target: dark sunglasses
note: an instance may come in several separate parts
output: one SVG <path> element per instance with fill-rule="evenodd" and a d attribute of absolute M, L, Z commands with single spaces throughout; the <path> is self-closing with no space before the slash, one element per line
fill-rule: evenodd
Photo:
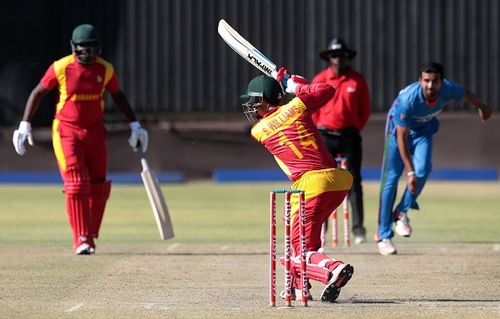
<path fill-rule="evenodd" d="M 332 58 L 340 58 L 347 57 L 347 54 L 344 52 L 342 51 L 338 51 L 340 52 L 336 52 L 330 53 L 329 57 Z"/>

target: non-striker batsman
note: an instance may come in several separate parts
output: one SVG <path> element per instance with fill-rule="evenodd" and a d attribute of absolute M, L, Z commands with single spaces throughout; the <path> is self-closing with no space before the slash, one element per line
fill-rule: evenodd
<path fill-rule="evenodd" d="M 53 146 L 63 183 L 66 200 L 66 209 L 73 236 L 73 248 L 77 255 L 91 254 L 95 252 L 95 244 L 94 240 L 98 237 L 106 203 L 110 194 L 111 182 L 106 179 L 108 161 L 106 139 L 106 130 L 104 124 L 104 104 L 103 95 L 106 90 L 110 93 L 119 110 L 124 114 L 130 124 L 131 132 L 129 143 L 134 148 L 138 148 L 138 140 L 143 150 L 147 149 L 148 133 L 141 127 L 120 87 L 116 74 L 112 65 L 99 56 L 101 52 L 101 40 L 97 29 L 89 24 L 81 24 L 73 30 L 71 42 L 72 54 L 55 61 L 47 70 L 40 82 L 32 91 L 26 104 L 24 114 L 18 129 L 13 133 L 13 143 L 17 153 L 22 156 L 26 151 L 25 143 L 33 144 L 30 122 L 41 101 L 53 88 L 58 87 L 58 96 L 52 128 L 52 138 Z"/>

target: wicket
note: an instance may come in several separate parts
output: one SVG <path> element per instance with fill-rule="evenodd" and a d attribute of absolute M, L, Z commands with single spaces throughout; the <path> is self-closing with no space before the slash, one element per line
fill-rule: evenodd
<path fill-rule="evenodd" d="M 293 194 L 299 195 L 299 211 L 298 215 L 299 221 L 300 243 L 301 250 L 300 269 L 301 283 L 302 287 L 301 302 L 303 306 L 307 306 L 308 298 L 308 286 L 306 266 L 306 251 L 305 228 L 305 192 L 302 190 L 292 190 L 278 189 L 270 192 L 270 254 L 270 287 L 269 302 L 271 307 L 276 306 L 276 215 L 276 194 L 284 194 L 284 226 L 285 278 L 285 305 L 289 307 L 292 305 L 292 273 L 291 269 L 292 265 L 291 246 L 291 199 Z"/>
<path fill-rule="evenodd" d="M 346 247 L 350 246 L 349 218 L 349 209 L 348 196 L 346 196 L 342 202 L 343 216 L 343 223 L 344 245 Z M 331 225 L 332 231 L 332 246 L 336 248 L 338 244 L 337 219 L 337 208 L 331 214 L 332 227 Z M 347 161 L 345 157 L 339 155 L 334 159 L 337 161 L 338 167 L 345 169 L 347 168 Z M 321 235 L 321 241 L 323 247 L 326 242 L 326 226 L 327 225 L 323 224 Z"/>

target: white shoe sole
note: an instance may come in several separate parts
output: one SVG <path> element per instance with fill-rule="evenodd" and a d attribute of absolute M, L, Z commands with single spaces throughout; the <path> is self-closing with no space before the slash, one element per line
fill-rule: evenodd
<path fill-rule="evenodd" d="M 366 237 L 355 237 L 355 244 L 358 245 L 364 243 L 366 243 L 367 242 Z"/>
<path fill-rule="evenodd" d="M 346 285 L 351 278 L 354 272 L 354 267 L 348 264 L 343 264 L 345 265 L 338 267 L 338 274 L 333 274 L 332 278 L 323 291 L 321 295 L 321 301 L 326 302 L 334 302 L 338 297 L 340 293 L 342 287 Z M 334 273 L 336 269 L 335 268 Z"/>
<path fill-rule="evenodd" d="M 91 253 L 91 246 L 85 243 L 83 244 L 82 244 L 78 247 L 77 248 L 75 252 L 76 255 L 90 255 Z"/>
<path fill-rule="evenodd" d="M 394 250 L 385 250 L 381 248 L 380 247 L 379 245 L 378 250 L 379 248 L 379 253 L 384 256 L 396 255 L 397 254 L 397 250 L 395 247 Z"/>
<path fill-rule="evenodd" d="M 404 226 L 399 226 L 399 220 L 396 224 L 395 231 L 399 236 L 404 237 L 410 237 L 412 232 L 411 226 L 408 226 L 409 229 L 408 230 L 402 229 Z"/>
<path fill-rule="evenodd" d="M 384 251 L 380 249 L 379 248 L 379 253 L 384 256 L 388 256 L 395 255 L 397 254 L 397 250 L 392 251 L 390 252 Z"/>

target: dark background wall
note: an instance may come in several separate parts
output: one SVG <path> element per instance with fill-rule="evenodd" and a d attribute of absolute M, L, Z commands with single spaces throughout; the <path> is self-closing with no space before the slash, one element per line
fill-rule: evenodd
<path fill-rule="evenodd" d="M 500 72 L 500 1 L 495 0 L 153 0 L 18 0 L 0 2 L 0 29 L 2 33 L 0 56 L 0 171 L 38 171 L 57 170 L 50 142 L 50 132 L 47 128 L 53 116 L 56 95 L 53 91 L 43 102 L 33 120 L 36 145 L 21 159 L 14 151 L 11 140 L 13 131 L 21 117 L 27 97 L 51 63 L 70 52 L 69 42 L 73 28 L 80 23 L 92 23 L 99 28 L 103 36 L 103 56 L 114 64 L 124 91 L 141 120 L 151 133 L 151 145 L 147 156 L 156 170 L 180 170 L 189 177 L 208 177 L 215 167 L 277 167 L 272 158 L 248 137 L 248 125 L 240 111 L 239 95 L 246 89 L 247 81 L 259 73 L 229 48 L 217 34 L 218 19 L 225 19 L 278 65 L 286 65 L 290 71 L 310 77 L 327 65 L 317 57 L 335 34 L 342 37 L 359 53 L 352 65 L 366 75 L 371 92 L 374 113 L 363 133 L 364 167 L 379 167 L 382 155 L 384 114 L 397 92 L 408 83 L 417 80 L 417 67 L 426 60 L 437 60 L 444 64 L 449 78 L 463 84 L 498 112 L 500 108 L 499 76 Z M 458 103 L 450 105 L 440 117 L 442 121 L 441 132 L 435 137 L 434 167 L 500 167 L 499 139 L 500 129 L 497 116 L 483 126 L 469 106 Z M 127 143 L 129 129 L 110 102 L 107 109 L 109 136 L 110 171 L 138 171 L 140 167 Z"/>
<path fill-rule="evenodd" d="M 418 65 L 427 60 L 436 60 L 444 63 L 449 78 L 463 84 L 497 110 L 500 104 L 499 76 L 500 70 L 500 1 L 494 0 L 208 0 L 20 0 L 0 2 L 0 24 L 3 36 L 0 54 L 0 125 L 17 125 L 29 93 L 52 61 L 69 53 L 69 41 L 73 27 L 84 22 L 95 24 L 103 35 L 104 57 L 114 63 L 124 91 L 143 121 L 169 120 L 238 112 L 240 108 L 238 96 L 244 91 L 249 78 L 259 74 L 224 44 L 217 33 L 217 23 L 222 17 L 278 65 L 286 65 L 292 72 L 311 77 L 325 65 L 318 57 L 318 52 L 325 49 L 333 34 L 345 38 L 350 46 L 359 52 L 352 65 L 366 75 L 372 95 L 374 112 L 385 112 L 398 90 L 416 78 Z M 47 125 L 52 117 L 55 92 L 44 101 L 34 120 L 34 125 Z M 110 120 L 122 120 L 109 105 L 108 116 Z M 462 110 L 469 107 L 459 103 L 448 106 L 452 110 Z"/>

